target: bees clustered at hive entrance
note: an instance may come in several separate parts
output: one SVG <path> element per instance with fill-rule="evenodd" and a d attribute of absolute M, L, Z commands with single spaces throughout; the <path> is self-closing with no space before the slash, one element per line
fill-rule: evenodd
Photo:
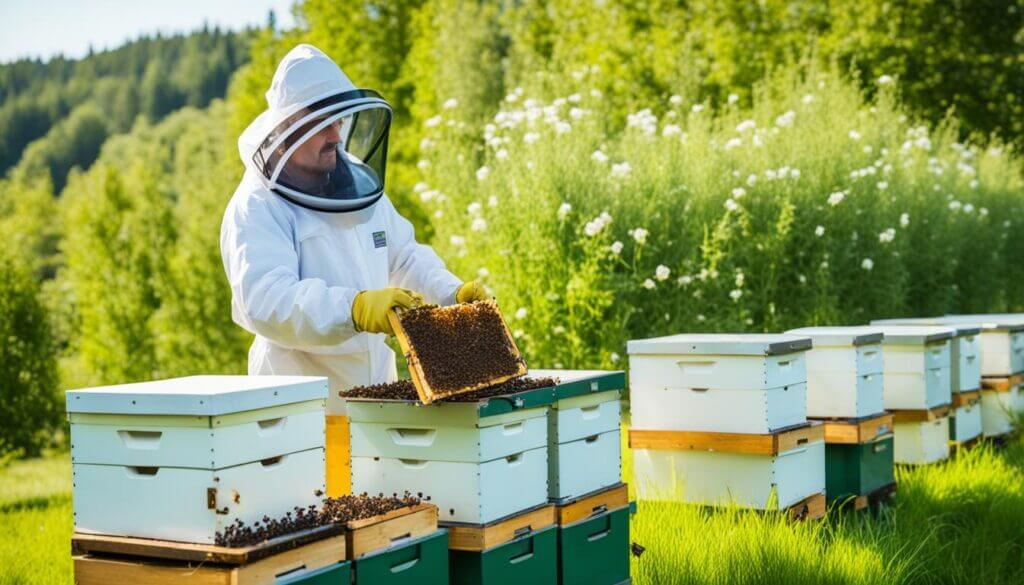
<path fill-rule="evenodd" d="M 433 392 L 441 394 L 460 390 L 505 377 L 522 374 L 525 367 L 517 349 L 511 341 L 499 309 L 493 301 L 479 301 L 448 306 L 427 305 L 401 312 L 399 321 L 409 343 L 415 351 L 423 375 Z"/>
<path fill-rule="evenodd" d="M 491 397 L 508 395 L 540 388 L 552 387 L 558 384 L 558 378 L 546 377 L 533 378 L 529 377 L 519 377 L 493 386 L 451 396 L 439 400 L 436 402 L 473 402 Z M 412 380 L 400 380 L 390 383 L 355 387 L 347 391 L 343 391 L 338 394 L 343 398 L 364 398 L 368 399 L 418 401 L 418 395 Z"/>
<path fill-rule="evenodd" d="M 382 495 L 370 496 L 365 493 L 357 495 L 345 495 L 335 498 L 326 498 L 319 509 L 315 504 L 304 508 L 296 507 L 282 518 L 274 519 L 265 516 L 250 526 L 239 520 L 215 535 L 215 544 L 219 546 L 234 547 L 250 546 L 275 538 L 331 524 L 340 524 L 381 515 L 391 511 L 418 505 L 423 499 L 422 494 L 413 495 L 408 491 L 401 496 L 394 494 L 389 497 Z"/>

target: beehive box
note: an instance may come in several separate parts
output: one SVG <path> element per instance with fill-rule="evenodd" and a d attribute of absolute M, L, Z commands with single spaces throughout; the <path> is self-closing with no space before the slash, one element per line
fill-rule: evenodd
<path fill-rule="evenodd" d="M 943 414 L 929 419 L 903 422 L 898 419 L 894 427 L 895 449 L 895 462 L 903 464 L 928 464 L 947 459 L 949 455 L 949 424 L 950 420 L 948 414 Z"/>
<path fill-rule="evenodd" d="M 1001 377 L 1024 372 L 1024 314 L 976 314 L 974 315 L 948 315 L 942 318 L 944 323 L 955 324 L 963 323 L 980 325 L 981 329 L 980 341 L 981 371 L 982 376 Z"/>
<path fill-rule="evenodd" d="M 825 492 L 825 456 L 824 427 L 818 422 L 798 428 L 767 435 L 750 434 L 630 430 L 630 444 L 634 458 L 634 475 L 640 499 L 683 502 L 707 505 L 735 504 L 765 510 L 773 499 L 780 508 L 786 508 L 811 496 Z"/>
<path fill-rule="evenodd" d="M 852 497 L 869 494 L 894 483 L 894 436 L 891 432 L 867 442 L 852 444 L 826 444 L 826 494 L 830 502 L 838 501 L 842 502 Z"/>
<path fill-rule="evenodd" d="M 808 383 L 807 398 L 807 416 L 815 418 L 860 418 L 878 414 L 884 410 L 883 397 L 883 358 L 881 346 L 883 335 L 879 330 L 868 327 L 809 327 L 788 331 L 787 334 L 809 336 L 814 347 L 806 353 Z"/>
<path fill-rule="evenodd" d="M 571 499 L 612 486 L 621 481 L 620 402 L 621 392 L 625 387 L 625 375 L 622 371 L 572 370 L 530 370 L 530 376 L 556 378 L 559 382 L 554 388 L 554 399 L 547 414 L 548 422 L 549 499 L 556 501 Z"/>
<path fill-rule="evenodd" d="M 953 408 L 950 423 L 950 434 L 949 439 L 954 443 L 965 443 L 983 435 L 983 425 L 981 399 L 981 391 L 965 392 L 954 395 Z"/>
<path fill-rule="evenodd" d="M 948 327 L 879 325 L 885 336 L 883 341 L 884 379 L 884 402 L 886 409 L 894 410 L 928 409 L 951 403 L 951 343 L 955 330 Z"/>
<path fill-rule="evenodd" d="M 630 510 L 627 506 L 597 514 L 569 525 L 560 526 L 558 530 L 558 582 L 562 585 L 616 585 L 630 582 L 630 562 L 629 558 L 630 542 Z"/>
<path fill-rule="evenodd" d="M 947 319 L 942 317 L 932 317 L 930 318 L 910 318 L 877 320 L 872 321 L 872 325 L 920 326 L 924 325 L 948 327 L 955 330 L 954 340 L 951 346 L 951 389 L 952 393 L 975 391 L 980 387 L 981 369 L 981 328 L 978 324 L 966 322 L 951 322 Z"/>
<path fill-rule="evenodd" d="M 327 379 L 283 376 L 201 376 L 69 391 L 65 396 L 71 429 L 75 530 L 82 533 L 121 535 L 186 542 L 213 543 L 216 533 L 237 520 L 250 523 L 264 516 L 280 516 L 296 507 L 318 502 L 316 493 L 324 491 L 324 406 L 327 390 Z"/>
<path fill-rule="evenodd" d="M 637 429 L 751 433 L 767 433 L 805 423 L 807 406 L 805 353 L 812 345 L 809 337 L 777 335 L 683 334 L 628 342 L 631 363 L 630 380 L 630 402 L 632 426 Z"/>
<path fill-rule="evenodd" d="M 403 541 L 365 555 L 352 562 L 354 576 L 353 585 L 449 585 L 448 532 L 444 529 L 440 529 L 431 534 Z M 350 581 L 333 581 L 331 585 L 347 585 Z"/>
<path fill-rule="evenodd" d="M 546 503 L 548 494 L 547 409 L 554 399 L 553 387 L 545 387 L 509 395 L 491 397 L 472 402 L 438 402 L 425 406 L 417 400 L 384 400 L 365 398 L 347 398 L 352 442 L 352 488 L 354 492 L 387 493 L 409 491 L 426 495 L 440 508 L 440 521 L 482 524 Z"/>
<path fill-rule="evenodd" d="M 985 437 L 995 437 L 1005 435 L 1014 431 L 1015 427 L 1016 413 L 1020 402 L 1019 395 L 1020 389 L 1018 385 L 1011 385 L 1006 390 L 986 389 L 981 390 L 981 412 L 983 433 Z"/>
<path fill-rule="evenodd" d="M 513 540 L 483 551 L 450 550 L 449 554 L 452 585 L 518 585 L 527 583 L 541 585 L 556 585 L 558 581 L 558 526 L 551 525 L 540 530 L 526 534 Z"/>

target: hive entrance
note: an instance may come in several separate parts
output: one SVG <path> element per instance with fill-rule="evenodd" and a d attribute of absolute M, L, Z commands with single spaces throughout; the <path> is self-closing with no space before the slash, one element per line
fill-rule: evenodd
<path fill-rule="evenodd" d="M 479 301 L 443 307 L 427 306 L 388 314 L 407 362 L 417 394 L 423 403 L 429 403 L 441 398 L 492 386 L 526 374 L 527 367 L 494 301 Z"/>

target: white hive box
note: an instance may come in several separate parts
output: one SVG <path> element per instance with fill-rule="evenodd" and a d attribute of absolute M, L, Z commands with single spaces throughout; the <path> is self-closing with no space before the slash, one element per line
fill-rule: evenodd
<path fill-rule="evenodd" d="M 955 393 L 972 391 L 980 388 L 981 370 L 981 329 L 980 324 L 967 322 L 951 322 L 945 317 L 932 317 L 930 318 L 903 318 L 878 320 L 872 321 L 872 325 L 941 326 L 955 329 L 955 337 L 951 347 L 951 391 Z"/>
<path fill-rule="evenodd" d="M 929 421 L 894 423 L 894 462 L 904 464 L 928 464 L 947 459 L 949 455 L 949 417 L 945 416 L 936 420 Z"/>
<path fill-rule="evenodd" d="M 951 343 L 955 330 L 950 327 L 879 325 L 885 337 L 883 341 L 884 379 L 884 403 L 888 410 L 925 410 L 951 403 Z"/>
<path fill-rule="evenodd" d="M 981 375 L 989 377 L 1003 377 L 1024 371 L 1024 316 L 1017 314 L 1000 315 L 996 314 L 979 314 L 975 315 L 949 315 L 942 318 L 943 322 L 951 324 L 964 323 L 978 324 L 981 328 L 980 350 L 981 354 Z"/>
<path fill-rule="evenodd" d="M 860 418 L 875 415 L 884 411 L 883 390 L 883 356 L 882 343 L 883 335 L 880 330 L 868 327 L 809 327 L 787 331 L 787 334 L 811 337 L 813 346 L 806 354 L 807 370 L 807 416 L 817 418 Z"/>
<path fill-rule="evenodd" d="M 1007 391 L 982 391 L 981 402 L 982 425 L 984 437 L 992 437 L 1004 435 L 1014 430 L 1015 413 L 1019 409 L 1020 386 L 1013 386 Z"/>
<path fill-rule="evenodd" d="M 961 406 L 954 409 L 953 413 L 953 417 L 950 422 L 950 440 L 959 443 L 969 441 L 983 434 L 982 404 L 979 402 L 973 404 Z"/>
<path fill-rule="evenodd" d="M 620 393 L 625 387 L 625 373 L 620 371 L 576 370 L 530 370 L 529 376 L 558 378 L 559 382 L 554 388 L 554 399 L 548 413 L 549 500 L 559 502 L 577 498 L 621 482 Z"/>
<path fill-rule="evenodd" d="M 807 375 L 805 353 L 812 345 L 809 337 L 756 334 L 685 334 L 627 342 L 630 359 L 630 404 L 633 429 L 682 430 L 745 433 L 765 433 L 805 423 L 807 406 L 806 389 Z"/>
<path fill-rule="evenodd" d="M 817 441 L 773 455 L 687 450 L 634 449 L 634 478 L 639 498 L 646 500 L 677 501 L 706 505 L 734 504 L 757 509 L 767 509 L 773 491 L 779 508 L 788 507 L 811 495 L 825 491 L 825 441 Z"/>
<path fill-rule="evenodd" d="M 129 536 L 211 544 L 217 532 L 238 520 L 251 524 L 264 516 L 279 517 L 296 507 L 320 502 L 315 492 L 324 490 L 324 410 L 328 382 L 323 378 L 288 376 L 199 376 L 167 380 L 67 391 L 66 403 L 71 429 L 75 528 L 78 532 Z"/>
<path fill-rule="evenodd" d="M 437 402 L 424 406 L 417 401 L 346 398 L 351 436 L 353 493 L 400 493 L 407 491 L 427 497 L 439 508 L 439 521 L 484 524 L 546 503 L 548 498 L 547 409 L 553 399 L 551 387 L 472 402 Z"/>

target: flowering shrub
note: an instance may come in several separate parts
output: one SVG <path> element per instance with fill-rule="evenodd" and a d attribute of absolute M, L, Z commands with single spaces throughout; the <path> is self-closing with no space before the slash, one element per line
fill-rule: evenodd
<path fill-rule="evenodd" d="M 751 109 L 741 109 L 733 99 L 720 111 L 673 96 L 626 116 L 624 127 L 612 127 L 599 90 L 587 90 L 590 72 L 572 75 L 573 90 L 544 101 L 517 87 L 476 139 L 469 139 L 457 107 L 444 110 L 431 123 L 419 164 L 424 179 L 414 190 L 432 215 L 439 249 L 461 275 L 480 277 L 497 297 L 532 366 L 616 366 L 627 339 L 685 331 L 777 330 L 810 324 L 856 324 L 878 317 L 1020 307 L 1024 297 L 1018 286 L 1022 247 L 1017 226 L 1024 222 L 1021 177 L 1009 150 L 997 145 L 984 149 L 955 141 L 956 130 L 950 123 L 931 132 L 903 114 L 891 84 L 880 82 L 872 102 L 833 72 L 810 72 L 804 79 L 782 74 L 757 89 Z"/>

